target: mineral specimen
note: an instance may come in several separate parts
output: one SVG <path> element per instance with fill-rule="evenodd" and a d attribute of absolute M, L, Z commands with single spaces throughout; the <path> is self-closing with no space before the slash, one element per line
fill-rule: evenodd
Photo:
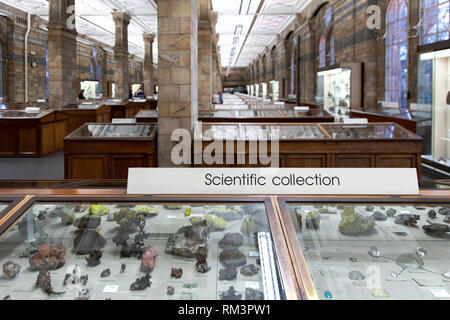
<path fill-rule="evenodd" d="M 3 272 L 6 276 L 9 279 L 13 279 L 19 274 L 21 270 L 21 266 L 20 265 L 13 262 L 13 261 L 9 261 L 4 264 L 3 265 Z"/>
<path fill-rule="evenodd" d="M 65 207 L 56 215 L 61 218 L 62 223 L 68 224 L 69 225 L 73 223 L 75 219 L 75 213 L 68 208 L 66 207 Z"/>
<path fill-rule="evenodd" d="M 199 273 L 205 273 L 209 271 L 210 271 L 211 267 L 207 264 L 207 258 L 208 252 L 207 248 L 203 247 L 197 251 L 196 257 L 197 259 L 196 268 Z"/>
<path fill-rule="evenodd" d="M 350 260 L 348 261 L 354 263 L 358 262 L 357 258 L 355 257 L 351 257 L 347 260 Z"/>
<path fill-rule="evenodd" d="M 164 205 L 164 209 L 165 208 L 169 210 L 177 210 L 182 209 L 182 205 Z"/>
<path fill-rule="evenodd" d="M 189 289 L 193 289 L 198 287 L 199 286 L 195 283 L 191 284 L 187 283 L 183 285 L 183 288 Z"/>
<path fill-rule="evenodd" d="M 422 228 L 427 234 L 437 236 L 442 236 L 447 233 L 450 232 L 450 228 L 448 225 L 444 224 L 432 223 L 430 221 L 428 225 L 426 225 L 422 226 Z"/>
<path fill-rule="evenodd" d="M 77 235 L 74 239 L 74 244 L 73 253 L 80 255 L 85 255 L 89 254 L 94 251 L 99 251 L 105 247 L 106 243 L 106 239 L 100 234 L 97 231 L 89 229 L 79 229 L 77 231 Z"/>
<path fill-rule="evenodd" d="M 448 271 L 444 271 L 440 274 L 447 279 L 450 279 L 450 272 Z"/>
<path fill-rule="evenodd" d="M 245 300 L 264 300 L 264 295 L 262 291 L 247 287 L 246 289 L 245 296 Z"/>
<path fill-rule="evenodd" d="M 64 292 L 55 292 L 52 287 L 51 284 L 51 278 L 50 273 L 46 267 L 47 266 L 43 266 L 39 271 L 38 278 L 37 276 L 36 286 L 37 288 L 41 288 L 43 291 L 49 295 L 60 295 L 66 293 Z"/>
<path fill-rule="evenodd" d="M 212 215 L 205 215 L 201 217 L 194 217 L 190 218 L 190 222 L 195 226 L 201 226 L 208 227 L 209 231 L 212 232 L 217 231 L 221 231 L 225 229 L 227 225 L 227 221 L 226 221 L 222 218 L 216 217 Z"/>
<path fill-rule="evenodd" d="M 182 268 L 172 268 L 171 271 L 171 277 L 178 279 L 182 277 L 183 272 Z"/>
<path fill-rule="evenodd" d="M 435 210 L 431 209 L 432 210 L 428 211 L 428 217 L 431 219 L 435 219 L 437 216 L 437 214 Z"/>
<path fill-rule="evenodd" d="M 88 275 L 82 275 L 80 278 L 81 284 L 85 286 L 87 285 L 88 279 Z"/>
<path fill-rule="evenodd" d="M 319 212 L 315 211 L 312 211 L 308 213 L 305 219 L 306 225 L 308 229 L 311 229 L 316 230 L 320 228 L 320 216 Z"/>
<path fill-rule="evenodd" d="M 78 296 L 74 299 L 79 300 L 89 300 L 90 294 L 90 290 L 86 288 L 82 288 L 78 293 Z"/>
<path fill-rule="evenodd" d="M 3 297 L 2 301 L 3 300 L 12 300 L 10 295 L 5 295 L 7 296 Z"/>
<path fill-rule="evenodd" d="M 81 205 L 76 205 L 74 209 L 74 212 L 85 212 L 89 207 L 89 205 L 87 204 L 79 204 Z"/>
<path fill-rule="evenodd" d="M 349 278 L 352 280 L 357 281 L 361 281 L 365 279 L 364 273 L 363 275 L 361 272 L 357 271 L 350 271 L 349 274 Z"/>
<path fill-rule="evenodd" d="M 159 211 L 153 207 L 148 205 L 146 206 L 141 206 L 136 208 L 136 214 L 138 215 L 142 215 L 148 218 L 156 216 L 159 214 Z"/>
<path fill-rule="evenodd" d="M 52 247 L 49 243 L 43 243 L 40 247 L 37 253 L 30 257 L 29 260 L 30 266 L 33 271 L 41 270 L 45 265 L 46 270 L 55 270 L 65 265 L 65 261 L 64 257 L 66 252 L 66 247 L 61 245 Z"/>
<path fill-rule="evenodd" d="M 41 230 L 36 240 L 30 243 L 30 244 L 26 249 L 24 253 L 20 254 L 20 258 L 28 258 L 38 251 L 41 246 L 45 243 L 49 243 L 51 247 L 52 247 L 56 246 L 55 242 L 50 238 L 48 234 Z"/>
<path fill-rule="evenodd" d="M 207 213 L 214 214 L 214 215 L 223 219 L 227 221 L 232 221 L 239 220 L 243 218 L 243 212 L 242 210 L 238 210 L 225 208 L 213 208 L 212 210 L 208 210 Z"/>
<path fill-rule="evenodd" d="M 232 285 L 226 292 L 222 292 L 219 296 L 221 300 L 242 300 L 242 294 L 235 294 L 237 293 L 234 287 Z"/>
<path fill-rule="evenodd" d="M 186 226 L 177 230 L 177 232 L 170 237 L 167 242 L 165 250 L 165 253 L 188 258 L 196 258 L 197 251 L 201 248 L 208 248 L 209 234 L 207 227 L 197 226 Z"/>
<path fill-rule="evenodd" d="M 371 206 L 367 206 L 366 209 L 366 211 L 370 212 L 374 211 L 375 207 Z"/>
<path fill-rule="evenodd" d="M 99 216 L 107 215 L 110 211 L 110 209 L 103 205 L 90 205 L 89 212 L 90 215 Z"/>
<path fill-rule="evenodd" d="M 417 249 L 416 247 L 416 252 L 418 256 L 423 257 L 427 256 L 428 254 L 428 253 L 427 249 L 422 247 L 418 247 Z"/>
<path fill-rule="evenodd" d="M 168 286 L 166 290 L 167 295 L 171 296 L 172 295 L 175 293 L 175 290 L 173 286 Z"/>
<path fill-rule="evenodd" d="M 137 280 L 130 285 L 130 290 L 133 291 L 140 291 L 150 287 L 152 283 L 151 280 L 150 282 L 151 276 L 148 274 L 147 273 L 144 277 L 136 279 Z"/>
<path fill-rule="evenodd" d="M 257 267 L 253 264 L 250 264 L 245 266 L 240 269 L 240 273 L 245 276 L 253 276 L 259 273 L 259 268 Z"/>
<path fill-rule="evenodd" d="M 219 257 L 220 262 L 226 267 L 233 267 L 235 268 L 240 267 L 246 265 L 247 261 L 246 258 L 242 252 L 241 252 L 237 249 L 224 249 L 224 250 L 220 252 Z"/>
<path fill-rule="evenodd" d="M 362 233 L 368 232 L 375 227 L 375 221 L 374 217 L 370 216 L 371 217 L 366 217 L 359 213 L 354 212 L 354 208 L 353 210 L 344 211 L 341 215 L 341 220 L 339 226 L 339 230 L 342 234 L 349 235 L 356 235 Z"/>
<path fill-rule="evenodd" d="M 66 286 L 68 282 L 72 275 L 70 274 L 72 273 L 66 273 L 63 283 L 63 286 Z"/>
<path fill-rule="evenodd" d="M 407 214 L 401 214 L 397 216 L 396 216 L 394 221 L 396 224 L 405 225 L 409 227 L 417 227 L 417 221 L 420 220 L 420 216 L 419 215 Z"/>
<path fill-rule="evenodd" d="M 145 249 L 145 250 L 142 255 L 141 260 L 141 271 L 145 273 L 150 273 L 154 268 L 156 260 L 157 254 L 156 249 L 154 246 L 150 246 Z"/>
<path fill-rule="evenodd" d="M 439 214 L 447 216 L 450 215 L 450 207 L 442 207 L 444 208 L 440 208 L 438 211 Z"/>
<path fill-rule="evenodd" d="M 92 215 L 85 215 L 85 216 L 77 218 L 73 221 L 73 225 L 78 228 L 81 229 L 95 229 L 100 225 L 101 221 L 101 217 Z"/>
<path fill-rule="evenodd" d="M 224 235 L 224 236 L 219 242 L 219 247 L 222 249 L 238 248 L 238 247 L 242 246 L 244 238 L 243 238 L 242 234 L 238 233 L 228 233 Z"/>
<path fill-rule="evenodd" d="M 107 278 L 106 277 L 110 276 L 111 273 L 109 268 L 108 268 L 104 270 L 103 270 L 101 274 L 102 279 L 103 278 Z"/>
<path fill-rule="evenodd" d="M 375 258 L 379 258 L 381 254 L 381 253 L 377 247 L 371 246 L 368 251 L 368 254 L 373 257 Z"/>
<path fill-rule="evenodd" d="M 385 221 L 387 220 L 387 216 L 381 212 L 378 211 L 376 212 L 371 216 L 377 221 Z"/>
<path fill-rule="evenodd" d="M 102 252 L 100 251 L 91 251 L 88 256 L 89 257 L 85 257 L 85 258 L 87 262 L 88 266 L 94 267 L 100 264 L 101 263 L 100 259 L 102 258 Z"/>
<path fill-rule="evenodd" d="M 332 293 L 329 291 L 325 291 L 324 293 L 324 297 L 327 299 L 331 299 L 332 297 Z"/>
<path fill-rule="evenodd" d="M 121 266 L 120 273 L 124 273 L 126 268 L 126 264 L 124 263 L 122 263 Z"/>
<path fill-rule="evenodd" d="M 261 214 L 255 214 L 253 215 L 248 215 L 243 219 L 240 231 L 241 231 L 242 234 L 249 236 L 257 232 L 265 231 L 267 229 L 267 225 L 266 216 Z"/>
<path fill-rule="evenodd" d="M 388 298 L 390 297 L 390 293 L 384 289 L 382 288 L 374 288 L 376 289 L 372 289 L 371 292 L 372 295 L 377 298 Z"/>
<path fill-rule="evenodd" d="M 219 279 L 220 281 L 227 280 L 232 280 L 236 279 L 237 275 L 237 269 L 233 267 L 228 267 L 220 269 L 219 274 Z"/>

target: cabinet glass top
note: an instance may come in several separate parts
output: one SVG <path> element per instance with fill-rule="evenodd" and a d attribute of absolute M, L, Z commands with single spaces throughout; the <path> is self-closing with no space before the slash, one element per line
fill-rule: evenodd
<path fill-rule="evenodd" d="M 90 124 L 82 127 L 78 130 L 71 136 L 76 137 L 146 137 L 150 136 L 154 128 L 154 125 L 148 124 Z"/>
<path fill-rule="evenodd" d="M 357 206 L 340 204 L 310 204 L 288 203 L 289 214 L 303 251 L 318 296 L 322 299 L 398 299 L 413 300 L 449 298 L 450 288 L 450 253 L 448 249 L 450 238 L 450 207 L 434 206 L 419 206 L 383 204 L 366 204 Z"/>
<path fill-rule="evenodd" d="M 40 118 L 45 115 L 49 113 L 50 112 L 34 112 L 16 111 L 6 111 L 2 113 L 0 113 L 0 118 Z"/>
<path fill-rule="evenodd" d="M 413 139 L 418 137 L 408 131 L 402 129 L 394 124 L 379 124 L 357 125 L 344 125 L 340 124 L 332 125 L 324 124 L 323 127 L 329 134 L 332 138 L 339 139 L 397 139 L 404 138 Z"/>
<path fill-rule="evenodd" d="M 28 210 L 19 223 L 0 239 L 0 263 L 8 270 L 1 281 L 0 292 L 1 297 L 9 296 L 13 299 L 62 299 L 125 300 L 129 299 L 146 300 L 150 299 L 219 300 L 246 300 L 279 299 L 283 296 L 278 278 L 271 278 L 272 271 L 277 272 L 277 264 L 271 239 L 265 204 L 261 202 L 247 203 L 197 203 L 182 202 L 166 204 L 158 203 L 61 203 L 39 202 Z"/>

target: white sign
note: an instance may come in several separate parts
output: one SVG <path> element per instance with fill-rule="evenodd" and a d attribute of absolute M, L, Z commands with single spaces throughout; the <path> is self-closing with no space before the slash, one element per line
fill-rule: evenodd
<path fill-rule="evenodd" d="M 136 119 L 134 118 L 114 118 L 116 119 L 112 119 L 112 123 L 115 124 L 136 124 Z"/>
<path fill-rule="evenodd" d="M 219 194 L 254 194 L 259 195 L 263 194 L 308 195 L 419 195 L 417 172 L 415 168 L 371 168 L 367 169 L 327 168 L 314 169 L 310 168 L 266 168 L 262 169 L 240 168 L 129 168 L 128 194 L 146 194 L 163 195 L 184 194 L 206 194 L 210 195 Z"/>
<path fill-rule="evenodd" d="M 38 107 L 26 107 L 25 110 L 25 112 L 30 113 L 38 113 L 40 112 L 40 108 Z"/>
<path fill-rule="evenodd" d="M 348 118 L 344 119 L 344 124 L 368 124 L 368 119 L 366 118 Z"/>
<path fill-rule="evenodd" d="M 309 111 L 310 109 L 310 107 L 306 106 L 296 106 L 295 105 L 294 110 L 299 111 Z"/>

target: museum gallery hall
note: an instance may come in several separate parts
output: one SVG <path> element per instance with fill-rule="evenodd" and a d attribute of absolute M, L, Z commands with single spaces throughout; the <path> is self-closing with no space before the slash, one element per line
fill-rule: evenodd
<path fill-rule="evenodd" d="M 450 0 L 0 0 L 0 266 L 0 299 L 10 300 L 162 300 L 426 300 L 450 298 L 450 39 Z M 192 176 L 174 173 L 191 167 L 191 172 L 206 172 L 206 187 L 235 187 L 233 196 L 219 191 L 204 195 L 142 193 L 138 195 L 126 191 L 130 181 L 149 183 L 156 192 L 194 183 Z M 403 195 L 388 191 L 406 171 L 418 185 L 418 193 Z M 347 182 L 339 173 L 363 168 L 353 195 L 342 195 L 336 190 Z M 239 191 L 265 186 L 269 181 L 282 190 L 300 190 L 289 194 L 249 195 Z M 270 180 L 259 167 L 291 169 Z M 149 169 L 130 178 L 135 169 L 156 168 L 169 174 L 154 180 Z M 303 194 L 302 190 L 327 190 L 319 195 Z M 376 182 L 363 177 L 377 168 Z M 359 193 L 372 187 L 379 191 L 366 196 Z"/>

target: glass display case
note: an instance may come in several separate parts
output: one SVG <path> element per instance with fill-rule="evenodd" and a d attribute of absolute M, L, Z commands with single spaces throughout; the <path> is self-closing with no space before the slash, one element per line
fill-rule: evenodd
<path fill-rule="evenodd" d="M 149 137 L 155 129 L 155 125 L 147 124 L 88 124 L 83 126 L 78 130 L 71 134 L 71 137 L 136 137 Z"/>
<path fill-rule="evenodd" d="M 395 300 L 437 300 L 450 298 L 450 252 L 448 248 L 450 237 L 450 202 L 448 196 L 434 199 L 423 197 L 414 198 L 410 197 L 372 197 L 368 199 L 343 197 L 331 198 L 279 198 L 280 209 L 294 253 L 298 273 L 304 297 L 309 299 L 362 300 L 390 299 Z"/>
<path fill-rule="evenodd" d="M 283 237 L 271 235 L 281 230 L 274 213 L 270 199 L 264 198 L 211 198 L 205 199 L 185 197 L 171 198 L 134 198 L 125 196 L 91 197 L 64 196 L 50 198 L 36 197 L 21 208 L 18 216 L 8 221 L 8 229 L 2 235 L 0 242 L 0 262 L 3 267 L 4 278 L 0 287 L 1 297 L 9 297 L 14 300 L 24 299 L 31 300 L 45 299 L 60 300 L 275 300 L 298 297 L 292 286 L 295 282 Z"/>
<path fill-rule="evenodd" d="M 16 111 L 5 111 L 0 113 L 0 118 L 7 119 L 17 119 L 21 118 L 24 119 L 41 118 L 48 115 L 51 111 L 40 111 L 36 112 Z"/>
<path fill-rule="evenodd" d="M 427 160 L 427 164 L 436 165 L 441 170 L 445 171 L 450 175 L 450 72 L 450 49 L 419 54 L 418 91 L 420 111 L 425 112 L 432 115 L 432 123 L 431 134 L 426 138 L 425 144 L 430 146 L 424 156 L 424 160 Z"/>
<path fill-rule="evenodd" d="M 418 137 L 411 132 L 410 132 L 395 124 L 378 124 L 356 125 L 328 124 L 324 124 L 323 127 L 327 132 L 333 139 L 414 139 Z"/>

